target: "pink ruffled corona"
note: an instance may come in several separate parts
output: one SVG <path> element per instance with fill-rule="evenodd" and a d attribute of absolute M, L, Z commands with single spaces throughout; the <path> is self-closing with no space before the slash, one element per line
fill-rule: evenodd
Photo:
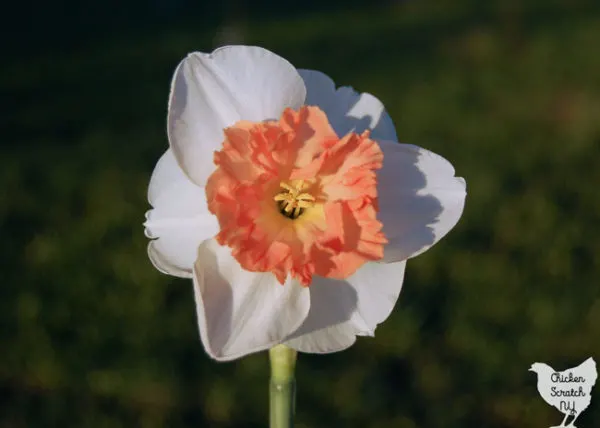
<path fill-rule="evenodd" d="M 382 167 L 383 154 L 377 143 L 369 138 L 368 130 L 361 134 L 349 133 L 341 138 L 334 132 L 324 112 L 317 107 L 305 106 L 296 111 L 286 108 L 279 121 L 252 122 L 241 121 L 226 129 L 223 147 L 213 156 L 217 168 L 205 184 L 209 211 L 217 217 L 220 227 L 216 239 L 219 244 L 231 247 L 233 256 L 244 270 L 255 272 L 272 272 L 282 285 L 290 274 L 305 286 L 310 285 L 313 275 L 337 279 L 347 278 L 366 262 L 381 259 L 387 242 L 377 217 L 377 179 L 375 171 Z"/>

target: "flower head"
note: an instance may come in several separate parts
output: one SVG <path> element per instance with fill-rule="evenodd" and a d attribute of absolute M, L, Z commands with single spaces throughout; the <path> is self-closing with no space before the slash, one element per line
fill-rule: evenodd
<path fill-rule="evenodd" d="M 279 56 L 259 47 L 229 46 L 209 54 L 193 53 L 183 60 L 175 72 L 169 105 L 168 126 L 170 148 L 159 161 L 149 185 L 149 199 L 153 209 L 147 214 L 146 233 L 151 239 L 148 256 L 159 270 L 177 276 L 193 278 L 201 338 L 208 353 L 215 359 L 228 360 L 284 343 L 300 351 L 321 353 L 342 350 L 352 345 L 357 335 L 372 335 L 376 326 L 388 317 L 400 293 L 406 260 L 428 249 L 456 224 L 462 213 L 465 196 L 465 180 L 454 177 L 454 169 L 445 159 L 418 147 L 397 143 L 394 127 L 382 104 L 370 94 L 358 94 L 348 87 L 336 88 L 330 79 L 318 71 L 298 70 Z"/>

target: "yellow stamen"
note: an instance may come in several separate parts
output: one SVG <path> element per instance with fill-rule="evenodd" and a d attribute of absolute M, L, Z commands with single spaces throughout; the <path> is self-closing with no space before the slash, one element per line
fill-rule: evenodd
<path fill-rule="evenodd" d="M 314 205 L 315 199 L 310 193 L 301 193 L 304 188 L 307 187 L 304 180 L 296 180 L 298 181 L 284 182 L 280 182 L 280 187 L 285 190 L 274 196 L 274 200 L 280 204 L 278 204 L 281 210 L 282 214 L 289 218 L 294 219 L 298 218 L 303 213 L 306 208 L 310 208 Z"/>

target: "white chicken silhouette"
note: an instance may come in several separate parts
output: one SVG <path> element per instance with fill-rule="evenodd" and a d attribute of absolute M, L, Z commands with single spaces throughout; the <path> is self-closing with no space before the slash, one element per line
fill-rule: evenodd
<path fill-rule="evenodd" d="M 538 377 L 537 387 L 540 394 L 547 403 L 555 407 L 565 415 L 563 420 L 560 425 L 552 428 L 560 428 L 564 427 L 575 428 L 574 422 L 585 409 L 589 406 L 591 399 L 591 390 L 595 383 L 597 378 L 597 373 L 596 364 L 593 358 L 589 358 L 578 366 L 561 372 L 557 372 L 551 367 L 544 363 L 534 363 L 529 370 L 535 372 Z M 564 425 L 570 415 L 575 416 L 569 425 Z"/>

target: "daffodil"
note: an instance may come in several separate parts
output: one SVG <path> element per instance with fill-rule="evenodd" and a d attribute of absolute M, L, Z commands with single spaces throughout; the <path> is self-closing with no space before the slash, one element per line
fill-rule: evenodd
<path fill-rule="evenodd" d="M 191 53 L 178 66 L 173 77 L 168 110 L 168 137 L 170 146 L 155 168 L 149 186 L 150 209 L 145 223 L 149 256 L 155 267 L 166 274 L 193 279 L 200 336 L 208 355 L 218 360 L 229 360 L 284 344 L 301 352 L 326 353 L 350 348 L 358 336 L 373 336 L 376 327 L 390 315 L 402 287 L 406 260 L 427 250 L 451 230 L 462 214 L 466 192 L 464 179 L 455 177 L 454 167 L 444 158 L 416 146 L 398 143 L 394 126 L 382 103 L 372 95 L 344 87 L 337 88 L 329 77 L 318 71 L 296 69 L 288 61 L 260 47 L 227 46 L 210 53 Z"/>

